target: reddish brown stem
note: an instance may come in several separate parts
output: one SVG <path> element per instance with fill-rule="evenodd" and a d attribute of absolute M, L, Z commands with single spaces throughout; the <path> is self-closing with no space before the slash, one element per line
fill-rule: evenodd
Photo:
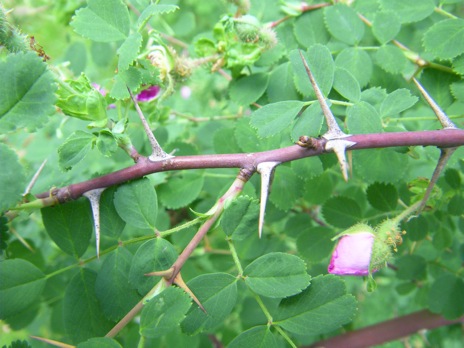
<path fill-rule="evenodd" d="M 273 161 L 281 163 L 318 155 L 324 153 L 325 139 L 314 139 L 314 148 L 307 148 L 295 145 L 280 149 L 254 153 L 226 154 L 190 156 L 175 157 L 153 162 L 142 156 L 135 165 L 109 174 L 86 181 L 39 194 L 36 198 L 54 197 L 47 200 L 47 205 L 64 202 L 77 199 L 89 190 L 111 186 L 142 177 L 146 175 L 158 172 L 188 169 L 215 168 L 244 168 L 254 173 L 259 163 Z M 442 129 L 444 130 L 409 132 L 364 134 L 354 135 L 343 138 L 356 143 L 349 150 L 403 146 L 424 146 L 453 147 L 464 145 L 464 130 L 456 129 Z"/>
<path fill-rule="evenodd" d="M 448 320 L 437 314 L 432 313 L 427 310 L 423 310 L 407 315 L 382 322 L 378 324 L 366 327 L 359 330 L 353 331 L 319 342 L 307 347 L 308 348 L 324 347 L 327 348 L 340 348 L 344 347 L 357 348 L 361 348 L 370 347 L 381 344 L 414 334 L 421 330 L 431 329 L 456 323 L 464 323 L 464 317 L 454 320 Z"/>

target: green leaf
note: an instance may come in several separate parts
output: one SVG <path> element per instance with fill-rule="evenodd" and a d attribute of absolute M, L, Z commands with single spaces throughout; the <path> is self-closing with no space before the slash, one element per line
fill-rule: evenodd
<path fill-rule="evenodd" d="M 306 271 L 306 266 L 303 260 L 294 255 L 277 252 L 273 252 L 264 255 L 255 260 L 244 269 L 245 282 L 251 290 L 260 295 L 273 298 L 281 298 L 291 296 L 299 293 L 310 284 L 310 277 Z"/>
<path fill-rule="evenodd" d="M 234 133 L 236 142 L 242 151 L 247 152 L 254 152 L 267 150 L 275 148 L 279 146 L 281 137 L 279 133 L 275 136 L 263 139 L 259 137 L 254 128 L 250 124 L 250 118 L 240 118 L 236 123 Z"/>
<path fill-rule="evenodd" d="M 95 292 L 105 316 L 111 320 L 118 321 L 130 311 L 141 298 L 135 289 L 131 285 L 129 281 L 129 274 L 133 258 L 133 256 L 125 247 L 120 247 L 106 258 L 99 271 L 96 279 Z"/>
<path fill-rule="evenodd" d="M 82 256 L 88 247 L 93 230 L 93 225 L 90 206 L 87 200 L 83 200 L 74 201 L 52 207 L 48 207 L 41 209 L 43 223 L 48 234 L 61 250 L 77 259 Z"/>
<path fill-rule="evenodd" d="M 165 206 L 172 209 L 176 209 L 187 206 L 197 199 L 203 188 L 204 182 L 204 176 L 202 172 L 183 171 L 169 179 L 167 183 L 159 186 L 158 191 L 161 203 Z"/>
<path fill-rule="evenodd" d="M 459 216 L 461 216 L 464 212 L 464 198 L 462 195 L 456 194 L 449 201 L 447 210 L 450 215 Z"/>
<path fill-rule="evenodd" d="M 302 179 L 306 181 L 306 180 L 314 177 L 319 175 L 323 173 L 323 168 L 321 160 L 316 156 L 312 157 L 301 159 L 296 161 L 292 161 L 291 168 L 296 175 Z"/>
<path fill-rule="evenodd" d="M 416 255 L 404 255 L 396 260 L 395 265 L 397 268 L 396 276 L 400 279 L 405 280 L 422 280 L 426 278 L 426 273 L 427 263 L 423 256 Z"/>
<path fill-rule="evenodd" d="M 396 115 L 413 106 L 419 99 L 415 96 L 411 95 L 410 91 L 406 89 L 402 88 L 394 91 L 387 96 L 381 105 L 380 110 L 381 117 L 391 116 Z"/>
<path fill-rule="evenodd" d="M 235 240 L 242 240 L 247 237 L 258 231 L 258 225 L 259 205 L 258 201 L 246 196 L 241 196 L 231 202 L 229 206 L 225 209 L 220 222 L 223 229 L 227 236 L 231 236 Z"/>
<path fill-rule="evenodd" d="M 324 119 L 323 113 L 319 103 L 313 103 L 308 107 L 299 115 L 294 123 L 292 130 L 292 139 L 294 142 L 298 141 L 299 137 L 303 135 L 318 137 L 321 131 Z"/>
<path fill-rule="evenodd" d="M 0 143 L 0 162 L 8 165 L 4 166 L 0 172 L 0 213 L 12 207 L 19 202 L 26 187 L 26 180 L 23 167 L 19 164 L 17 154 L 4 144 Z"/>
<path fill-rule="evenodd" d="M 377 65 L 387 72 L 393 74 L 399 74 L 403 72 L 407 65 L 408 60 L 401 49 L 393 45 L 384 45 L 379 48 L 375 54 L 374 58 Z"/>
<path fill-rule="evenodd" d="M 273 70 L 270 75 L 266 93 L 268 98 L 271 103 L 288 100 L 294 100 L 299 99 L 299 95 L 295 87 L 293 76 L 293 70 L 290 61 L 282 64 Z"/>
<path fill-rule="evenodd" d="M 0 133 L 5 133 L 17 130 L 32 132 L 41 127 L 48 121 L 48 116 L 54 113 L 54 103 L 56 99 L 54 93 L 56 89 L 53 76 L 47 68 L 47 65 L 34 52 L 24 53 L 10 54 L 4 61 L 0 61 L 0 80 L 6 82 L 0 84 Z"/>
<path fill-rule="evenodd" d="M 367 102 L 361 101 L 347 108 L 347 127 L 350 133 L 355 134 L 381 133 L 383 130 L 382 124 L 380 116 L 375 108 Z"/>
<path fill-rule="evenodd" d="M 327 96 L 332 88 L 334 77 L 334 71 L 335 67 L 330 50 L 325 46 L 320 44 L 316 44 L 312 46 L 305 52 L 295 49 L 290 52 L 289 56 L 294 72 L 295 85 L 298 91 L 311 99 L 316 99 L 315 93 L 308 76 L 301 57 L 300 52 L 305 59 L 319 87 L 324 95 Z"/>
<path fill-rule="evenodd" d="M 335 66 L 343 68 L 349 71 L 355 78 L 358 82 L 361 88 L 366 86 L 370 80 L 372 75 L 373 67 L 372 61 L 368 53 L 363 50 L 359 48 L 353 47 L 348 47 L 341 51 L 337 56 L 335 60 Z"/>
<path fill-rule="evenodd" d="M 105 318 L 99 304 L 95 291 L 96 273 L 90 269 L 80 268 L 78 272 L 67 285 L 63 301 L 63 322 L 68 336 L 73 343 L 81 342 L 92 337 L 103 336 L 112 328 L 113 324 Z"/>
<path fill-rule="evenodd" d="M 115 153 L 118 148 L 117 142 L 115 138 L 111 132 L 107 130 L 103 130 L 98 133 L 98 138 L 97 136 L 96 143 L 97 147 L 101 154 L 107 157 L 111 156 Z"/>
<path fill-rule="evenodd" d="M 129 282 L 131 286 L 137 289 L 142 296 L 146 295 L 149 291 L 160 279 L 160 277 L 151 276 L 149 277 L 144 275 L 153 272 L 166 270 L 170 268 L 177 258 L 177 253 L 172 244 L 161 238 L 157 238 L 146 242 L 139 247 L 132 260 L 129 276 Z"/>
<path fill-rule="evenodd" d="M 170 334 L 173 330 L 179 326 L 181 321 L 185 318 L 185 315 L 191 306 L 191 299 L 182 289 L 174 287 L 170 287 L 154 298 L 149 301 L 144 307 L 141 314 L 140 325 L 140 334 L 145 337 L 154 338 Z"/>
<path fill-rule="evenodd" d="M 284 101 L 266 105 L 252 113 L 250 124 L 257 129 L 257 132 L 260 137 L 268 137 L 277 134 L 286 129 L 299 112 L 304 105 L 304 102 L 298 101 Z"/>
<path fill-rule="evenodd" d="M 247 348 L 252 347 L 259 348 L 276 348 L 280 347 L 276 338 L 274 334 L 271 332 L 270 327 L 266 326 L 256 326 L 241 333 L 236 337 L 228 344 L 228 348 Z"/>
<path fill-rule="evenodd" d="M 237 278 L 225 273 L 211 273 L 198 276 L 187 283 L 188 286 L 205 308 L 206 313 L 201 310 L 198 306 L 192 306 L 189 311 L 185 319 L 181 324 L 183 332 L 191 335 L 203 331 L 209 331 L 217 326 L 221 325 L 234 308 L 237 300 Z"/>
<path fill-rule="evenodd" d="M 313 45 L 318 43 L 321 44 L 327 44 L 330 38 L 330 36 L 325 27 L 323 13 L 322 11 L 309 11 L 299 16 L 298 16 L 293 27 L 295 36 L 297 40 L 304 48 L 308 48 Z"/>
<path fill-rule="evenodd" d="M 373 207 L 379 210 L 387 212 L 395 209 L 398 203 L 398 194 L 397 190 L 394 185 L 385 183 L 377 183 L 379 182 L 369 185 L 366 191 L 368 201 Z"/>
<path fill-rule="evenodd" d="M 78 130 L 71 134 L 65 141 L 65 142 L 58 147 L 58 151 L 59 161 L 60 167 L 64 170 L 69 170 L 78 163 L 85 157 L 92 147 L 93 143 L 96 139 L 94 135 L 87 132 L 82 131 Z"/>
<path fill-rule="evenodd" d="M 335 236 L 333 230 L 327 227 L 313 227 L 304 233 L 300 234 L 296 242 L 299 254 L 303 256 L 307 260 L 314 263 L 319 262 L 326 258 L 331 252 L 333 248 L 333 243 L 330 239 Z"/>
<path fill-rule="evenodd" d="M 100 198 L 100 223 L 101 233 L 102 237 L 108 236 L 109 237 L 118 238 L 123 231 L 126 225 L 125 221 L 119 216 L 116 210 L 114 203 L 114 194 L 116 190 L 116 187 L 112 187 L 105 189 Z"/>
<path fill-rule="evenodd" d="M 419 216 L 409 220 L 409 221 L 403 223 L 402 227 L 407 233 L 406 238 L 412 241 L 418 241 L 422 240 L 427 237 L 427 234 L 430 228 L 427 219 L 423 215 L 419 215 Z"/>
<path fill-rule="evenodd" d="M 380 182 L 393 183 L 398 181 L 405 176 L 409 165 L 407 156 L 399 153 L 391 149 L 369 149 L 371 150 L 353 152 L 353 165 L 355 176 L 358 175 L 368 184 L 378 181 Z"/>
<path fill-rule="evenodd" d="M 117 52 L 119 56 L 118 67 L 118 71 L 122 71 L 126 70 L 133 61 L 137 58 L 143 39 L 140 33 L 136 32 L 128 36 L 123 43 L 119 48 Z"/>
<path fill-rule="evenodd" d="M 384 44 L 394 39 L 399 32 L 401 28 L 401 21 L 395 13 L 396 12 L 389 11 L 385 12 L 380 12 L 376 13 L 374 19 L 372 23 L 372 31 L 374 35 L 380 43 L 380 44 Z"/>
<path fill-rule="evenodd" d="M 336 227 L 343 228 L 347 228 L 354 225 L 362 219 L 362 214 L 361 209 L 358 203 L 353 199 L 347 197 L 340 196 L 336 197 L 333 197 L 329 199 L 323 204 L 322 209 L 322 213 L 326 221 L 330 224 Z"/>
<path fill-rule="evenodd" d="M 150 5 L 146 7 L 140 15 L 137 21 L 137 27 L 141 30 L 143 25 L 148 21 L 149 21 L 152 16 L 159 14 L 166 14 L 171 13 L 179 9 L 179 7 L 175 5 L 169 4 L 157 4 L 151 3 Z"/>
<path fill-rule="evenodd" d="M 423 44 L 426 50 L 434 54 L 438 59 L 451 59 L 463 53 L 464 49 L 464 19 L 447 19 L 434 24 L 424 35 Z"/>
<path fill-rule="evenodd" d="M 78 344 L 76 348 L 122 348 L 122 346 L 115 340 L 110 338 L 104 337 L 95 337 L 97 338 L 92 338 L 84 342 Z"/>
<path fill-rule="evenodd" d="M 428 301 L 430 311 L 441 314 L 449 320 L 457 319 L 464 314 L 464 303 L 462 300 L 462 295 L 464 292 L 464 283 L 463 279 L 451 274 L 444 274 L 435 280 L 430 289 Z"/>
<path fill-rule="evenodd" d="M 419 1 L 413 0 L 380 0 L 381 7 L 386 11 L 390 11 L 395 13 L 402 23 L 406 23 L 417 22 L 426 18 L 433 13 L 435 8 L 435 4 L 434 0 L 423 0 Z"/>
<path fill-rule="evenodd" d="M 328 30 L 333 37 L 347 44 L 352 45 L 358 44 L 364 35 L 364 24 L 353 9 L 344 4 L 339 3 L 332 6 L 325 7 L 324 10 L 325 22 Z"/>
<path fill-rule="evenodd" d="M 300 335 L 317 335 L 327 333 L 334 330 L 351 321 L 354 317 L 356 310 L 356 300 L 351 294 L 347 294 L 344 282 L 339 278 L 332 275 L 313 277 L 311 285 L 301 293 L 297 295 L 281 301 L 274 319 L 274 325 L 277 325 L 290 332 Z"/>
<path fill-rule="evenodd" d="M 115 82 L 110 92 L 110 96 L 118 100 L 125 99 L 130 97 L 129 93 L 127 89 L 128 88 L 131 90 L 135 90 L 139 87 L 142 82 L 142 75 L 140 71 L 134 67 L 129 66 L 129 68 L 123 71 L 119 71 L 115 78 Z"/>
<path fill-rule="evenodd" d="M 358 82 L 354 76 L 347 70 L 343 68 L 337 67 L 336 66 L 334 78 L 334 83 L 333 87 L 338 93 L 350 101 L 355 102 L 359 101 L 361 95 L 360 86 Z"/>
<path fill-rule="evenodd" d="M 307 180 L 304 186 L 304 199 L 314 204 L 321 204 L 325 202 L 332 194 L 334 187 L 334 183 L 328 170 L 324 172 Z"/>
<path fill-rule="evenodd" d="M 120 217 L 127 223 L 135 227 L 142 229 L 150 229 L 154 230 L 158 209 L 157 195 L 155 190 L 149 179 L 143 177 L 142 179 L 130 182 L 119 187 L 114 195 L 114 205 Z"/>
<path fill-rule="evenodd" d="M 303 180 L 295 174 L 291 168 L 287 166 L 279 166 L 276 170 L 275 176 L 272 184 L 270 198 L 271 202 L 275 204 L 277 208 L 282 210 L 287 211 L 293 207 L 299 197 L 300 198 L 303 194 L 301 188 L 303 185 Z"/>
<path fill-rule="evenodd" d="M 29 309 L 39 301 L 45 286 L 46 279 L 44 274 L 34 265 L 22 259 L 8 259 L 0 261 L 0 319 L 3 320 L 25 310 Z"/>
<path fill-rule="evenodd" d="M 269 75 L 264 73 L 258 73 L 243 77 L 242 77 L 237 80 L 232 80 L 229 86 L 229 93 L 231 100 L 235 101 L 240 105 L 247 105 L 251 104 L 255 102 L 262 96 L 266 89 L 268 84 L 268 79 Z"/>
<path fill-rule="evenodd" d="M 127 6 L 120 0 L 87 0 L 88 6 L 78 10 L 72 20 L 71 25 L 78 34 L 94 41 L 101 42 L 109 42 L 122 40 L 126 39 L 129 34 L 130 26 L 130 20 Z"/>
<path fill-rule="evenodd" d="M 452 188 L 456 190 L 460 189 L 462 183 L 460 173 L 456 169 L 450 168 L 445 171 L 444 177 L 446 181 Z"/>

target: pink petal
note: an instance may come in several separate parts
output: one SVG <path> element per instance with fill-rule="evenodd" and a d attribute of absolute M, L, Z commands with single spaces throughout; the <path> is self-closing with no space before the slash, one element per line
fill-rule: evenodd
<path fill-rule="evenodd" d="M 146 89 L 141 91 L 136 97 L 137 101 L 143 102 L 147 102 L 153 100 L 158 94 L 160 90 L 160 87 L 155 85 L 156 86 L 150 86 L 150 87 Z"/>
<path fill-rule="evenodd" d="M 369 274 L 369 268 L 371 257 L 374 240 L 374 234 L 367 232 L 356 233 L 342 236 L 339 240 L 337 245 L 334 251 L 327 271 L 332 274 L 343 275 L 347 275 L 364 276 Z"/>

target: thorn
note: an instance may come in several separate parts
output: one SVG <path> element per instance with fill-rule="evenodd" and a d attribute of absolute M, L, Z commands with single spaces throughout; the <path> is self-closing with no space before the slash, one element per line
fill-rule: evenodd
<path fill-rule="evenodd" d="M 100 199 L 102 192 L 107 188 L 101 188 L 88 191 L 83 194 L 85 197 L 89 199 L 91 205 L 94 224 L 95 233 L 96 241 L 96 246 L 97 256 L 99 259 L 100 241 Z"/>
<path fill-rule="evenodd" d="M 356 144 L 356 143 L 351 141 L 340 139 L 336 139 L 327 141 L 325 146 L 325 150 L 328 151 L 332 150 L 336 154 L 344 180 L 348 182 L 348 173 L 349 165 L 346 159 L 345 153 L 346 149 Z"/>
<path fill-rule="evenodd" d="M 417 210 L 417 214 L 420 214 L 425 207 L 426 203 L 427 202 L 432 191 L 441 173 L 445 167 L 448 161 L 457 148 L 456 146 L 451 148 L 441 148 L 440 156 L 436 167 L 434 171 L 431 179 L 427 188 L 424 196 Z"/>
<path fill-rule="evenodd" d="M 207 313 L 207 311 L 206 310 L 198 299 L 192 291 L 191 291 L 183 280 L 181 276 L 180 272 L 179 272 L 174 279 L 173 283 L 177 285 L 177 286 L 185 291 L 194 301 L 200 308 L 206 315 Z"/>
<path fill-rule="evenodd" d="M 416 78 L 412 78 L 415 84 L 421 93 L 424 98 L 430 106 L 436 115 L 441 124 L 444 129 L 457 129 L 457 127 L 444 112 L 433 99 L 419 82 Z"/>
<path fill-rule="evenodd" d="M 24 196 L 28 194 L 29 194 L 36 182 L 44 167 L 48 160 L 46 159 L 45 159 L 40 166 L 32 178 L 30 182 L 26 188 L 25 192 L 23 194 Z"/>
<path fill-rule="evenodd" d="M 63 343 L 58 341 L 45 338 L 36 336 L 29 336 L 32 338 L 49 344 L 57 347 L 66 348 L 75 348 L 75 346 Z"/>
<path fill-rule="evenodd" d="M 150 142 L 152 149 L 152 154 L 148 157 L 150 161 L 154 162 L 159 161 L 165 160 L 174 156 L 168 154 L 163 150 L 153 134 L 147 121 L 143 114 L 142 110 L 141 110 L 135 97 L 129 88 L 127 88 L 129 92 L 131 98 L 133 102 L 138 115 L 141 121 L 146 134 Z"/>
<path fill-rule="evenodd" d="M 174 273 L 174 268 L 172 267 L 166 270 L 160 271 L 158 271 L 152 272 L 144 274 L 146 276 L 156 276 L 163 277 L 167 279 L 170 279 Z"/>
<path fill-rule="evenodd" d="M 263 162 L 257 165 L 257 172 L 261 174 L 261 189 L 260 204 L 259 227 L 259 239 L 262 235 L 262 231 L 264 223 L 264 218 L 266 205 L 269 193 L 274 171 L 276 167 L 281 162 Z"/>
<path fill-rule="evenodd" d="M 312 73 L 305 59 L 301 50 L 299 50 L 300 56 L 308 76 L 313 87 L 317 98 L 322 110 L 326 120 L 328 131 L 322 136 L 328 140 L 335 139 L 344 137 L 349 136 L 342 131 L 338 125 L 334 116 L 330 109 L 330 108 Z"/>

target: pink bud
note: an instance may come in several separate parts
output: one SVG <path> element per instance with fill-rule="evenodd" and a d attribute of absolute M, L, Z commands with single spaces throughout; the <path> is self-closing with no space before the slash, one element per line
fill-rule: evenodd
<path fill-rule="evenodd" d="M 156 85 L 155 86 L 151 86 L 146 89 L 141 91 L 136 97 L 137 101 L 144 102 L 148 102 L 152 100 L 158 95 L 160 91 L 160 87 Z"/>
<path fill-rule="evenodd" d="M 369 269 L 374 241 L 374 234 L 369 232 L 355 232 L 355 233 L 343 235 L 339 240 L 337 245 L 334 251 L 327 271 L 332 274 L 343 275 L 365 276 L 369 274 Z"/>

